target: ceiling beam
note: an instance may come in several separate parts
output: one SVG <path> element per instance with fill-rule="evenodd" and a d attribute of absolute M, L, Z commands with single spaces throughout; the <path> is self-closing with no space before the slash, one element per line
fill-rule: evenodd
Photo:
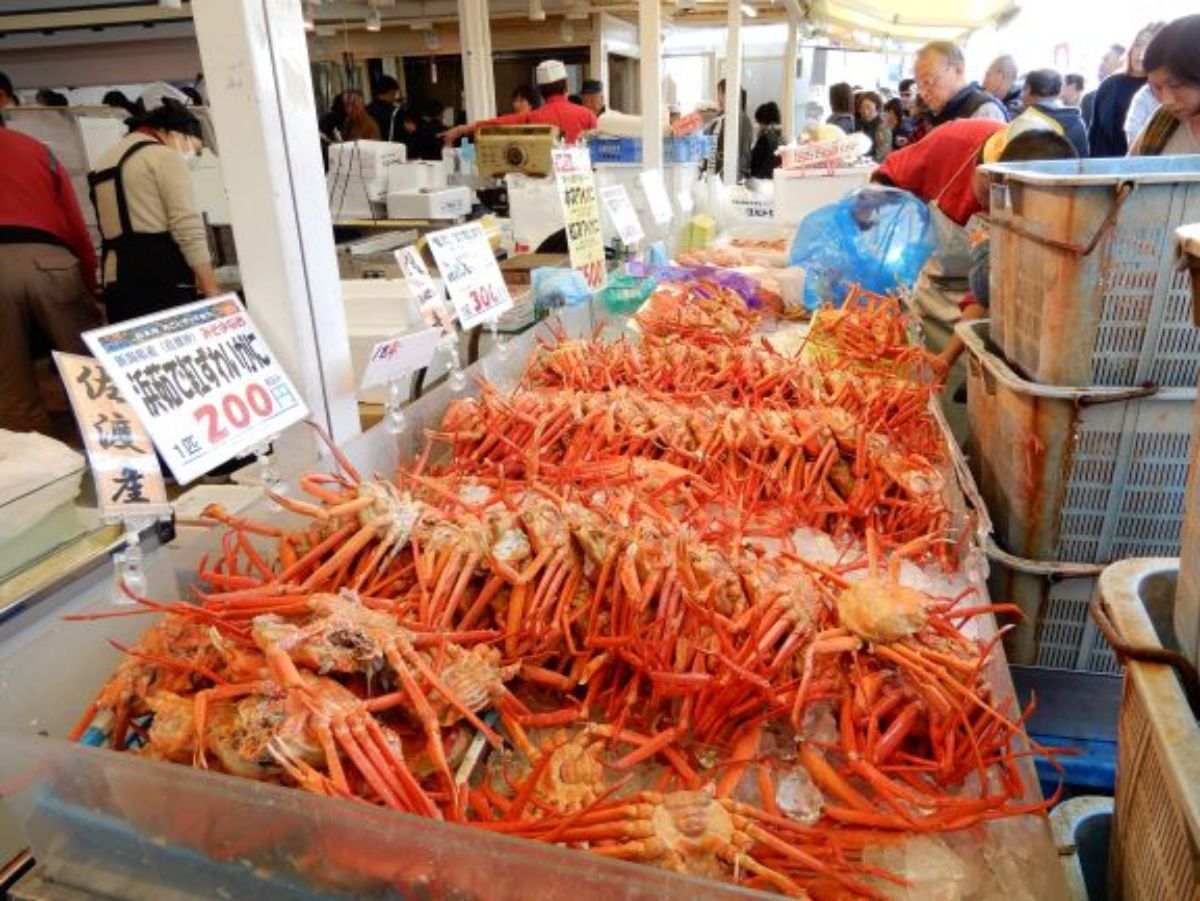
<path fill-rule="evenodd" d="M 157 5 L 121 6 L 14 14 L 0 14 L 0 33 L 76 29 L 185 20 L 191 20 L 191 2 L 184 2 L 178 10 Z"/>

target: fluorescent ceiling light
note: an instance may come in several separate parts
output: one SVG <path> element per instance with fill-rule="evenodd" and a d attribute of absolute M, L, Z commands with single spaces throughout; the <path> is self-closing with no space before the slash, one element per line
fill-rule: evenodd
<path fill-rule="evenodd" d="M 753 6 L 748 3 L 740 3 L 740 9 L 743 15 L 747 17 L 754 18 L 758 15 L 757 11 Z"/>
<path fill-rule="evenodd" d="M 382 22 L 381 15 L 378 9 L 372 7 L 369 11 L 366 20 L 365 28 L 369 32 L 380 32 L 382 28 Z"/>

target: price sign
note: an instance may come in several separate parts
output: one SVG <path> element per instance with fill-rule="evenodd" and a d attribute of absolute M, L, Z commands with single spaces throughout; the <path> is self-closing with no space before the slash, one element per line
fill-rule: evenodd
<path fill-rule="evenodd" d="M 428 234 L 428 241 L 436 264 L 442 276 L 463 329 L 468 329 L 479 323 L 495 319 L 514 305 L 482 226 L 477 221 Z"/>
<path fill-rule="evenodd" d="M 453 320 L 453 315 L 446 305 L 443 293 L 437 289 L 420 253 L 414 246 L 408 246 L 395 251 L 395 258 L 407 285 L 417 303 L 422 316 L 428 325 L 438 325 L 449 329 Z"/>
<path fill-rule="evenodd" d="M 638 178 L 650 208 L 652 217 L 659 226 L 665 226 L 669 224 L 673 215 L 670 201 L 663 182 L 661 173 L 656 169 L 651 169 L 639 174 Z"/>
<path fill-rule="evenodd" d="M 221 464 L 270 439 L 287 426 L 305 418 L 309 412 L 284 371 L 235 295 L 225 295 L 84 333 L 83 338 L 137 414 L 179 483 L 187 484 Z"/>
<path fill-rule="evenodd" d="M 581 273 L 589 289 L 594 292 L 604 288 L 608 281 L 596 190 L 587 147 L 565 146 L 552 149 L 553 164 L 565 221 L 567 238 L 572 268 Z"/>
<path fill-rule="evenodd" d="M 746 218 L 753 219 L 768 219 L 774 217 L 774 208 L 772 199 L 749 195 L 730 197 L 731 203 L 736 213 Z"/>
<path fill-rule="evenodd" d="M 616 230 L 622 241 L 627 246 L 636 244 L 643 240 L 645 235 L 636 211 L 623 185 L 615 184 L 599 190 L 601 198 Z"/>
<path fill-rule="evenodd" d="M 409 372 L 428 366 L 443 333 L 440 328 L 432 327 L 412 333 L 395 337 L 378 343 L 374 346 L 360 385 L 363 390 L 392 381 Z"/>
<path fill-rule="evenodd" d="M 138 417 L 102 365 L 93 358 L 56 352 L 54 357 L 78 422 L 94 477 L 98 503 L 102 516 L 107 519 L 155 518 L 171 514 L 164 483 L 153 445 Z"/>

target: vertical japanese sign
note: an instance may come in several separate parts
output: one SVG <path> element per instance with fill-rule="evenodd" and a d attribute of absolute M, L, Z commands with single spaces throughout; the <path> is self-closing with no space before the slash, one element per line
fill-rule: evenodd
<path fill-rule="evenodd" d="M 136 412 L 180 484 L 185 484 L 272 438 L 288 426 L 309 415 L 295 388 L 235 295 L 225 295 L 84 333 L 83 338 Z"/>
<path fill-rule="evenodd" d="M 494 319 L 514 305 L 481 223 L 472 222 L 461 226 L 430 233 L 427 239 L 436 264 L 441 274 L 458 318 L 464 329 L 468 329 L 479 323 Z"/>
<path fill-rule="evenodd" d="M 443 292 L 438 290 L 418 250 L 412 246 L 406 246 L 395 251 L 395 258 L 407 285 L 417 303 L 422 316 L 428 325 L 438 325 L 448 329 L 452 326 L 452 313 L 446 305 Z"/>
<path fill-rule="evenodd" d="M 124 399 L 117 386 L 99 362 L 93 358 L 55 352 L 54 357 L 80 428 L 93 474 L 98 502 L 102 516 L 107 519 L 155 518 L 170 515 L 170 507 L 154 447 L 136 413 Z"/>
<path fill-rule="evenodd" d="M 607 275 L 597 196 L 589 155 L 586 147 L 566 146 L 552 149 L 553 162 L 564 218 L 572 268 L 580 272 L 590 290 L 597 291 L 607 286 Z"/>
<path fill-rule="evenodd" d="M 628 246 L 637 244 L 644 239 L 645 235 L 636 211 L 623 184 L 614 184 L 601 189 L 600 195 L 614 227 L 623 243 Z"/>
<path fill-rule="evenodd" d="M 647 199 L 653 219 L 660 226 L 665 226 L 669 224 L 673 214 L 670 200 L 667 194 L 661 173 L 656 169 L 650 169 L 639 174 L 638 179 Z"/>

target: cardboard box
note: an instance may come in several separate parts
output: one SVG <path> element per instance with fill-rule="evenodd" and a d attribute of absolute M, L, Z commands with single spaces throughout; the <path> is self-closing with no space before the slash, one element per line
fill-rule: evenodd
<path fill-rule="evenodd" d="M 553 125 L 520 125 L 516 126 L 482 126 L 476 132 L 476 167 L 480 177 L 494 177 L 513 172 L 542 176 L 549 175 L 552 171 L 551 149 L 559 131 Z"/>

